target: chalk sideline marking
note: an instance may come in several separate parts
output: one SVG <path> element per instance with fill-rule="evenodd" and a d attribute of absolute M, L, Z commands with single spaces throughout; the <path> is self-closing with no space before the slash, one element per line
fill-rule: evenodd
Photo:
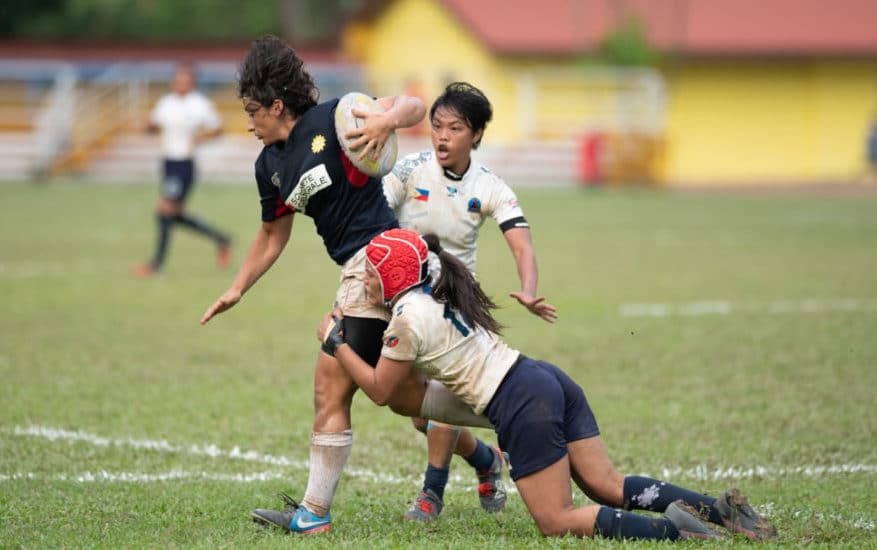
<path fill-rule="evenodd" d="M 86 432 L 40 426 L 16 427 L 11 430 L 14 435 L 39 437 L 50 441 L 63 440 L 79 441 L 103 447 L 115 446 L 171 453 L 187 454 L 212 458 L 240 460 L 303 470 L 308 470 L 308 461 L 261 453 L 256 451 L 242 451 L 237 445 L 230 450 L 224 450 L 215 444 L 197 445 L 175 445 L 163 440 L 124 438 L 114 439 Z M 639 475 L 669 479 L 683 478 L 701 481 L 712 481 L 724 479 L 781 478 L 790 476 L 817 477 L 854 474 L 877 474 L 877 464 L 852 464 L 783 466 L 725 467 L 709 467 L 702 464 L 689 467 L 670 467 L 658 468 L 657 474 L 643 473 Z M 191 472 L 175 471 L 161 475 L 174 479 L 199 478 L 225 480 L 256 481 L 273 479 L 277 472 L 265 472 L 249 476 L 244 474 L 211 474 L 204 472 Z M 364 469 L 346 468 L 345 475 L 367 480 L 386 483 L 418 483 L 420 479 L 410 476 L 399 476 Z M 89 481 L 126 481 L 126 473 L 112 474 L 105 472 L 91 473 L 79 474 Z M 452 481 L 469 483 L 469 476 L 453 475 Z M 8 475 L 0 475 L 0 480 L 13 479 Z M 135 476 L 148 474 L 129 474 Z"/>
<path fill-rule="evenodd" d="M 623 317 L 651 317 L 656 318 L 680 316 L 692 316 L 746 314 L 784 315 L 795 314 L 809 314 L 831 312 L 870 312 L 877 311 L 877 299 L 840 298 L 832 299 L 778 300 L 766 303 L 748 302 L 735 302 L 728 300 L 710 300 L 681 303 L 630 303 L 619 305 L 618 314 Z"/>
<path fill-rule="evenodd" d="M 198 445 L 174 445 L 164 440 L 124 438 L 114 439 L 86 432 L 40 426 L 16 427 L 11 430 L 14 435 L 39 437 L 50 441 L 63 440 L 79 441 L 102 447 L 119 446 L 160 452 L 189 454 L 211 458 L 241 460 L 307 470 L 309 462 L 251 451 L 241 451 L 238 446 L 226 451 L 214 444 Z M 93 472 L 44 474 L 21 472 L 0 475 L 0 481 L 43 480 L 82 483 L 140 483 L 197 480 L 248 483 L 274 481 L 288 478 L 288 471 L 266 471 L 251 473 L 221 473 L 201 471 L 172 470 L 164 473 L 114 472 L 101 470 Z M 746 468 L 709 468 L 705 466 L 661 468 L 657 477 L 669 478 L 680 477 L 703 481 L 731 478 L 738 479 L 787 477 L 791 475 L 818 477 L 833 475 L 877 473 L 877 465 L 859 464 L 840 464 L 842 465 L 784 467 L 762 466 Z M 778 514 L 799 517 L 814 517 L 820 520 L 830 520 L 848 524 L 855 528 L 870 531 L 877 529 L 877 522 L 867 517 L 846 518 L 837 514 L 812 514 L 799 510 L 784 511 L 777 509 L 774 503 L 769 502 L 756 507 L 767 518 Z M 344 475 L 384 483 L 420 485 L 419 477 L 393 475 L 361 469 L 347 468 Z M 450 481 L 466 492 L 474 491 L 470 476 L 452 475 Z M 518 493 L 512 483 L 506 490 L 511 493 Z M 647 473 L 641 475 L 653 476 Z"/>

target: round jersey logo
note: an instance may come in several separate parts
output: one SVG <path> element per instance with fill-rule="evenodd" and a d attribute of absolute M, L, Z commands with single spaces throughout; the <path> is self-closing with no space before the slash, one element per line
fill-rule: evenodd
<path fill-rule="evenodd" d="M 481 206 L 481 201 L 477 198 L 471 198 L 468 202 L 467 211 L 476 213 L 480 212 Z"/>
<path fill-rule="evenodd" d="M 390 336 L 384 339 L 384 345 L 390 348 L 392 348 L 398 345 L 399 341 L 398 337 L 394 336 Z"/>

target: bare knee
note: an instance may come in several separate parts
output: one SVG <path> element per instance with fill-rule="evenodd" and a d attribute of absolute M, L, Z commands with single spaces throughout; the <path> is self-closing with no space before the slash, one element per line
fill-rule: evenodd
<path fill-rule="evenodd" d="M 604 449 L 599 437 L 576 441 L 568 445 L 570 453 L 571 471 L 572 476 L 576 483 L 587 496 L 596 502 L 617 507 L 623 505 L 623 488 L 624 476 L 616 470 Z"/>
<path fill-rule="evenodd" d="M 160 215 L 173 217 L 181 214 L 183 210 L 182 203 L 166 197 L 161 197 L 156 205 L 156 210 Z"/>
<path fill-rule="evenodd" d="M 571 535 L 581 538 L 594 536 L 596 516 L 600 508 L 600 505 L 592 505 L 576 508 L 570 505 L 559 510 L 555 510 L 547 514 L 534 515 L 534 519 L 541 534 L 546 537 L 560 537 Z"/>

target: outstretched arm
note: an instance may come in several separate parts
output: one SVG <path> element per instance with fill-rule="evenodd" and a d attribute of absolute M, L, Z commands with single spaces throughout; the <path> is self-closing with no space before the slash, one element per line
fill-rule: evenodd
<path fill-rule="evenodd" d="M 384 145 L 389 138 L 392 132 L 399 128 L 405 128 L 413 126 L 421 121 L 426 111 L 425 105 L 421 99 L 412 96 L 401 95 L 389 97 L 382 97 L 377 100 L 378 104 L 384 109 L 384 113 L 368 113 L 355 108 L 351 111 L 355 116 L 364 118 L 365 124 L 361 127 L 350 131 L 344 136 L 348 139 L 355 139 L 350 144 L 351 149 L 357 150 L 361 148 L 359 158 L 364 160 L 370 152 L 373 159 L 377 159 Z"/>
<path fill-rule="evenodd" d="M 538 281 L 538 269 L 529 228 L 523 227 L 515 227 L 504 232 L 505 239 L 514 257 L 521 285 L 521 291 L 508 294 L 531 312 L 552 324 L 557 318 L 556 308 L 545 300 L 544 296 L 536 297 Z"/>
<path fill-rule="evenodd" d="M 245 292 L 272 266 L 283 250 L 289 239 L 292 228 L 294 214 L 290 214 L 269 222 L 263 222 L 232 284 L 219 298 L 216 302 L 207 309 L 199 322 L 203 325 L 216 315 L 229 309 L 238 303 Z"/>

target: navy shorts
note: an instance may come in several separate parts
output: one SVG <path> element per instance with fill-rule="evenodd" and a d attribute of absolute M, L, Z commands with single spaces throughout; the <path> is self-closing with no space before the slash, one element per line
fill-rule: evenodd
<path fill-rule="evenodd" d="M 567 454 L 567 443 L 599 435 L 599 428 L 581 387 L 560 369 L 552 364 L 521 356 L 496 391 L 485 412 L 494 426 L 501 449 L 508 453 L 510 461 L 510 476 L 514 480 L 539 471 L 555 463 Z"/>
<path fill-rule="evenodd" d="M 163 164 L 162 196 L 169 199 L 181 202 L 185 200 L 193 184 L 195 174 L 194 161 L 190 159 L 186 160 L 174 160 L 164 159 Z"/>

